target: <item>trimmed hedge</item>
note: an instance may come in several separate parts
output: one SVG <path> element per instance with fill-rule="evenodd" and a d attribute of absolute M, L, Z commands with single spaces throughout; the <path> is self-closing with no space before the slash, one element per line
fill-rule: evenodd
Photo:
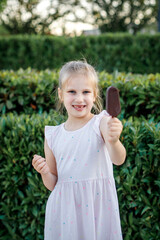
<path fill-rule="evenodd" d="M 34 153 L 44 156 L 43 150 L 44 138 L 44 125 L 56 125 L 64 121 L 66 118 L 53 111 L 48 115 L 46 112 L 41 115 L 36 114 L 28 115 L 19 115 L 10 113 L 0 118 L 0 146 L 1 150 L 0 161 L 0 193 L 2 200 L 0 203 L 0 217 L 3 227 L 0 231 L 1 239 L 6 240 L 11 239 L 20 240 L 43 239 L 44 216 L 46 201 L 50 192 L 45 189 L 39 175 L 32 167 L 31 162 Z M 127 121 L 123 121 L 124 127 L 121 137 L 122 142 L 126 148 L 127 152 L 127 158 L 123 166 L 114 166 L 114 173 L 117 187 L 119 202 L 123 235 L 125 240 L 159 240 L 160 235 L 159 218 L 159 212 L 160 202 L 159 198 L 160 186 L 160 168 L 158 163 L 160 154 L 160 136 L 159 132 L 160 124 L 156 124 L 151 121 L 145 121 L 141 122 L 140 119 L 134 121 L 134 123 L 131 118 Z"/>
<path fill-rule="evenodd" d="M 0 69 L 11 69 L 18 70 L 21 66 L 24 70 L 29 67 L 41 70 L 47 68 L 52 69 L 59 68 L 66 62 L 75 59 L 80 59 L 84 57 L 86 58 L 88 62 L 95 66 L 99 71 L 104 70 L 112 73 L 114 70 L 137 73 L 156 73 L 160 71 L 160 34 L 151 35 L 149 34 L 134 35 L 122 33 L 116 34 L 109 33 L 96 36 L 83 36 L 71 38 L 67 37 L 63 37 L 22 35 L 9 36 L 5 37 L 0 37 Z"/>
<path fill-rule="evenodd" d="M 1 197 L 0 210 L 1 227 L 0 232 L 0 239 L 6 240 L 10 239 L 15 240 L 30 240 L 34 239 L 38 240 L 43 239 L 44 217 L 46 201 L 50 193 L 43 185 L 40 175 L 33 168 L 31 163 L 34 154 L 44 155 L 43 148 L 44 150 L 44 125 L 51 124 L 56 125 L 64 119 L 61 115 L 57 117 L 55 112 L 54 114 L 54 119 L 50 116 L 43 114 L 42 116 L 38 115 L 34 115 L 31 117 L 28 115 L 23 115 L 19 116 L 11 113 L 7 116 L 3 116 L 0 120 L 0 146 L 1 150 L 0 161 L 0 193 Z"/>
<path fill-rule="evenodd" d="M 56 71 L 45 70 L 40 72 L 29 68 L 30 69 L 24 70 L 20 69 L 19 71 L 0 71 L 0 112 L 2 113 L 15 112 L 19 114 L 23 113 L 30 114 L 37 112 L 41 113 L 44 111 L 50 112 L 50 109 L 56 109 L 57 102 L 58 70 Z M 156 121 L 160 121 L 160 94 L 159 96 L 160 88 L 160 74 L 141 75 L 129 73 L 128 74 L 116 72 L 116 71 L 112 74 L 103 71 L 99 73 L 99 84 L 101 91 L 103 100 L 103 104 L 105 108 L 105 100 L 106 90 L 108 86 L 112 85 L 117 87 L 120 91 L 122 110 L 120 118 L 125 118 L 126 119 L 131 116 L 138 117 L 143 116 L 148 119 L 152 119 Z"/>

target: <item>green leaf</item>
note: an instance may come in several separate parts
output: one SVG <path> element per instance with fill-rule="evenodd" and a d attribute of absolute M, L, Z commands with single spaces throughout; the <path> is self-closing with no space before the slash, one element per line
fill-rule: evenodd
<path fill-rule="evenodd" d="M 129 214 L 129 223 L 131 227 L 133 223 L 133 212 L 132 212 L 130 213 Z"/>
<path fill-rule="evenodd" d="M 35 206 L 32 210 L 33 215 L 36 217 L 38 216 L 38 211 L 36 207 Z"/>
<path fill-rule="evenodd" d="M 21 105 L 25 104 L 24 103 L 24 97 L 20 96 L 18 96 L 18 103 Z"/>
<path fill-rule="evenodd" d="M 7 100 L 6 103 L 6 105 L 8 109 L 12 109 L 13 107 L 13 105 L 11 101 L 9 100 Z"/>
<path fill-rule="evenodd" d="M 144 207 L 141 213 L 142 216 L 146 211 L 147 211 L 151 209 L 151 208 L 147 206 L 145 207 Z"/>

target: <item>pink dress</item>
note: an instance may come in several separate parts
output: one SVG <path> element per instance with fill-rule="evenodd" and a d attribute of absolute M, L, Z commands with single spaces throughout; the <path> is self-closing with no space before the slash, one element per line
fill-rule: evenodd
<path fill-rule="evenodd" d="M 56 126 L 45 126 L 45 135 L 47 142 L 55 157 L 57 165 L 58 179 L 56 186 L 49 196 L 46 207 L 45 222 L 45 240 L 122 240 L 118 201 L 114 178 L 113 175 L 113 166 L 103 139 L 102 139 L 99 127 L 100 121 L 103 116 L 108 115 L 106 111 L 102 111 L 99 115 L 95 115 L 86 125 L 79 129 L 74 131 L 66 131 L 63 124 Z"/>

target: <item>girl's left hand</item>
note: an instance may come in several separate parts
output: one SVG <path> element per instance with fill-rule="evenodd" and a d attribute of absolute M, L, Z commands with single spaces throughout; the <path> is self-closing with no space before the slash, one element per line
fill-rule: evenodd
<path fill-rule="evenodd" d="M 114 117 L 115 118 L 109 117 L 103 117 L 100 124 L 100 128 L 102 131 L 102 135 L 104 136 L 105 140 L 106 141 L 107 141 L 111 144 L 112 144 L 116 143 L 119 139 L 122 131 L 123 130 L 123 126 L 120 120 L 119 119 Z"/>
<path fill-rule="evenodd" d="M 120 120 L 119 119 L 114 117 L 113 119 L 111 116 L 107 123 L 108 133 L 108 139 L 109 143 L 115 143 L 119 140 L 121 133 L 123 129 L 123 126 Z"/>

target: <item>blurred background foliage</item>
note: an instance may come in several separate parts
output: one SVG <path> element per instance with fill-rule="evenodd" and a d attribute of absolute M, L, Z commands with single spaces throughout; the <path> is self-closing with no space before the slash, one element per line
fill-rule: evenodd
<path fill-rule="evenodd" d="M 36 10 L 38 5 L 43 1 L 39 0 L 14 0 L 12 1 L 7 1 L 6 7 L 3 11 L 0 18 L 1 23 L 2 27 L 6 29 L 10 34 L 50 34 L 50 28 L 49 28 L 52 22 L 57 20 L 59 18 L 63 17 L 70 12 L 64 8 L 66 1 L 62 0 L 55 1 L 50 1 L 48 6 L 46 10 L 45 16 L 44 16 Z"/>
<path fill-rule="evenodd" d="M 135 34 L 140 31 L 151 26 L 154 31 L 158 31 L 158 25 L 159 17 L 158 13 L 160 4 L 159 0 L 120 0 L 92 0 L 94 1 L 88 0 L 83 1 L 77 0 L 50 0 L 46 1 L 46 7 L 39 11 L 40 6 L 44 6 L 44 0 L 4 0 L 0 2 L 1 15 L 0 16 L 0 23 L 3 30 L 1 33 L 4 33 L 4 28 L 8 34 L 55 34 L 52 26 L 54 22 L 62 19 L 62 34 L 64 35 L 66 31 L 66 22 L 79 22 L 89 24 L 97 28 L 102 32 L 131 32 Z"/>
<path fill-rule="evenodd" d="M 7 2 L 7 0 L 1 0 L 0 5 L 0 12 L 2 12 L 6 6 Z"/>
<path fill-rule="evenodd" d="M 142 73 L 140 74 L 149 73 L 155 73 L 159 72 L 160 66 L 160 33 L 152 35 L 148 34 L 140 34 L 134 35 L 126 33 L 108 33 L 97 36 L 80 36 L 74 37 L 52 36 L 28 35 L 19 35 L 0 37 L 0 69 L 12 69 L 16 70 L 20 68 L 27 69 L 25 68 L 31 67 L 40 70 L 48 68 L 51 69 L 56 69 L 61 67 L 65 62 L 85 58 L 99 71 L 105 70 L 111 73 L 116 70 L 125 72 Z"/>
<path fill-rule="evenodd" d="M 92 8 L 91 13 L 94 18 L 95 22 L 99 27 L 102 33 L 103 32 L 121 32 L 132 31 L 134 34 L 142 29 L 147 25 L 152 24 L 150 23 L 156 22 L 156 20 L 158 9 L 158 1 L 149 1 L 141 0 L 143 1 L 135 0 L 123 0 L 125 1 L 119 0 L 104 1 L 96 0 L 88 0 L 86 1 L 92 4 Z"/>

